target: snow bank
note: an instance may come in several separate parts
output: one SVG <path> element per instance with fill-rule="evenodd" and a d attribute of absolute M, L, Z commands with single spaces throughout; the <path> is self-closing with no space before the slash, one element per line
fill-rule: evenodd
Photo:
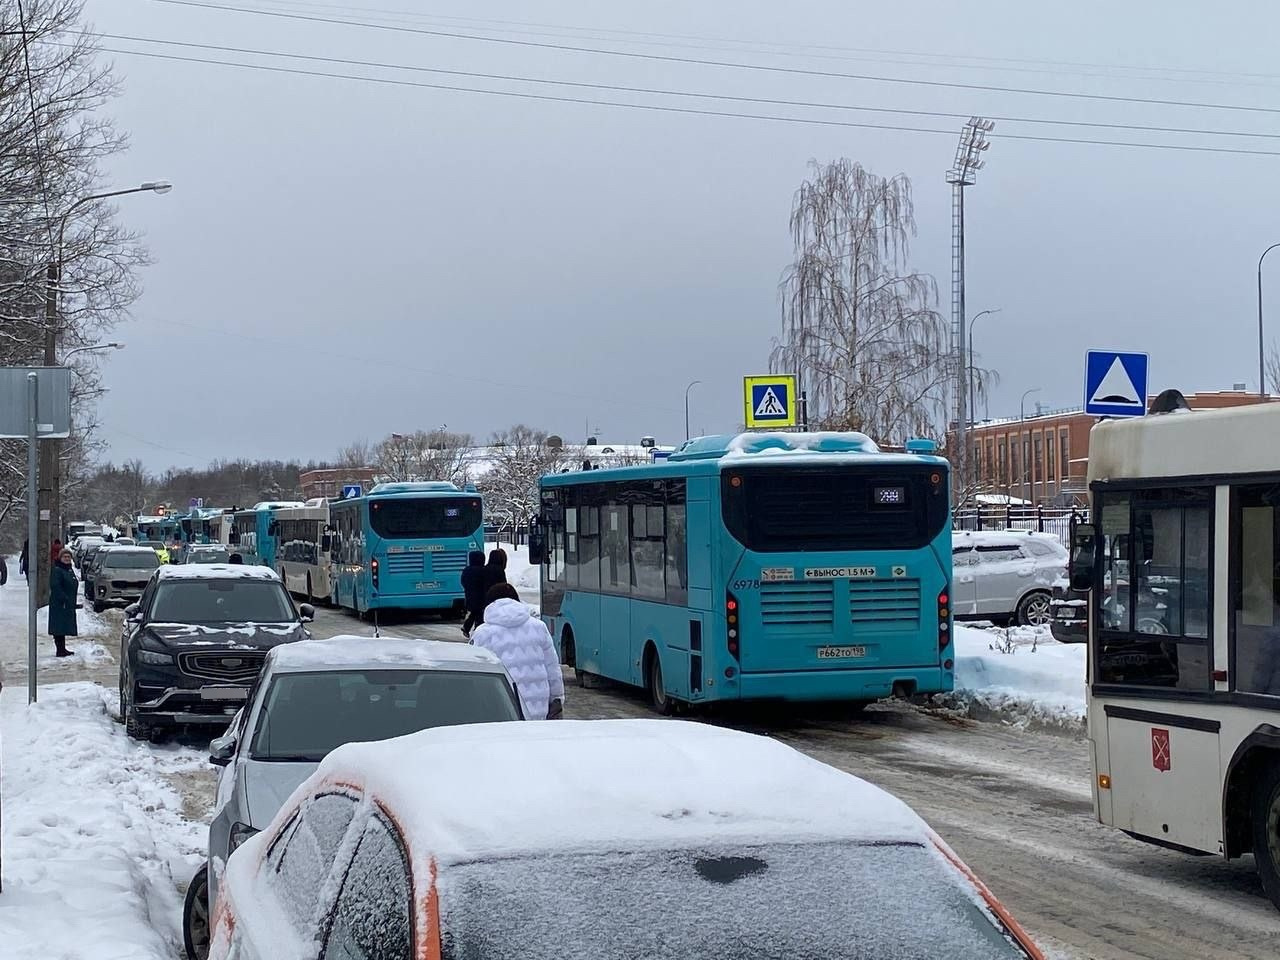
<path fill-rule="evenodd" d="M 72 667 L 108 663 L 114 660 L 106 645 L 118 629 L 107 616 L 95 613 L 88 606 L 77 611 L 78 638 L 69 638 L 68 645 L 75 656 L 59 659 L 53 657 L 53 645 L 48 633 L 48 607 L 42 607 L 37 614 L 37 629 L 39 644 L 38 670 L 42 672 L 47 669 L 57 670 Z M 7 561 L 10 576 L 7 584 L 0 588 L 0 681 L 6 672 L 25 671 L 28 657 L 27 623 L 28 609 L 27 580 L 19 573 L 18 558 L 10 557 Z"/>
<path fill-rule="evenodd" d="M 954 693 L 941 698 L 945 704 L 959 708 L 970 714 L 992 715 L 1023 726 L 1034 724 L 1076 730 L 1082 722 L 1085 712 L 1085 673 L 1086 647 L 1082 644 L 1063 644 L 1053 639 L 1047 628 L 978 629 L 958 625 L 955 629 L 956 663 Z"/>
<path fill-rule="evenodd" d="M 189 878 L 201 861 L 207 828 L 182 818 L 180 798 L 163 776 L 201 767 L 205 757 L 190 748 L 135 746 L 111 718 L 116 695 L 92 683 L 42 685 L 38 704 L 27 707 L 23 688 L 0 691 L 0 734 L 3 738 L 3 892 L 0 897 L 0 952 L 6 960 L 102 960 L 107 957 L 134 960 L 169 960 L 181 954 L 181 904 L 176 881 Z"/>

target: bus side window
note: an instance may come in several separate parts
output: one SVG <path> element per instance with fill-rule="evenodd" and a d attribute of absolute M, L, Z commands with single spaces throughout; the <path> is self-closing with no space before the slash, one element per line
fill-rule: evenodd
<path fill-rule="evenodd" d="M 1232 608 L 1235 661 L 1234 688 L 1241 692 L 1280 696 L 1280 509 L 1280 485 L 1236 487 L 1233 491 L 1233 535 L 1238 534 L 1231 546 L 1232 567 L 1239 579 L 1234 592 Z"/>

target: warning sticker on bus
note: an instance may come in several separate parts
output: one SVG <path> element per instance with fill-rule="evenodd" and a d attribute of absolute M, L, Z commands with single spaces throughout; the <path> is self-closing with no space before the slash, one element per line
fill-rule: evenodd
<path fill-rule="evenodd" d="M 795 572 L 793 568 L 789 567 L 770 567 L 768 568 L 762 568 L 760 580 L 764 582 L 772 582 L 795 581 Z"/>
<path fill-rule="evenodd" d="M 804 579 L 859 579 L 874 578 L 876 574 L 876 568 L 872 566 L 858 566 L 854 567 L 834 567 L 806 568 L 804 572 Z"/>

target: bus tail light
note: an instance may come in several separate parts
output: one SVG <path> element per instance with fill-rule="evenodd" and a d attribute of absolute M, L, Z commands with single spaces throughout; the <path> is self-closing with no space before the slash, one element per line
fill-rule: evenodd
<path fill-rule="evenodd" d="M 379 585 L 379 578 L 380 564 L 378 558 L 372 558 L 370 566 L 371 572 L 372 584 L 376 589 Z"/>
<path fill-rule="evenodd" d="M 740 654 L 740 636 L 739 632 L 740 626 L 740 609 L 738 601 L 731 593 L 726 593 L 727 650 L 737 660 Z"/>
<path fill-rule="evenodd" d="M 939 594 L 937 598 L 938 625 L 939 635 L 939 649 L 945 649 L 951 641 L 950 621 L 951 615 L 949 588 L 944 588 Z"/>

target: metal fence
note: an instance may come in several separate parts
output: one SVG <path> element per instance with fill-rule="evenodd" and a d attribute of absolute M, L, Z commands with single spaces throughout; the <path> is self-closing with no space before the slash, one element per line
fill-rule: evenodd
<path fill-rule="evenodd" d="M 1088 511 L 1077 509 L 1031 506 L 998 505 L 957 509 L 953 514 L 953 530 L 984 531 L 1019 530 L 1053 534 L 1064 544 L 1069 545 L 1073 523 L 1088 522 Z"/>

